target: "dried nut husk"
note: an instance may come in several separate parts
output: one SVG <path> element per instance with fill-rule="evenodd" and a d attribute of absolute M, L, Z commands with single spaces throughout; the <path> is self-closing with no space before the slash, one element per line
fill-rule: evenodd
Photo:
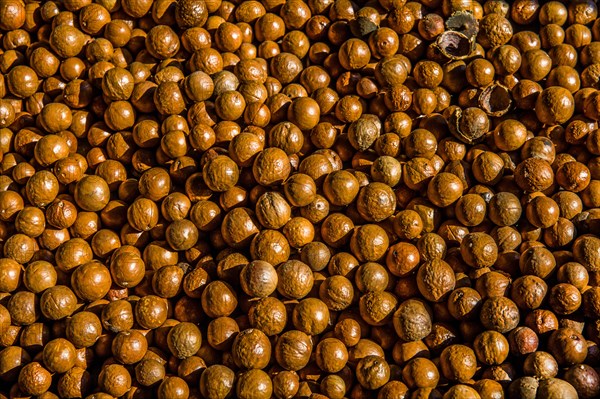
<path fill-rule="evenodd" d="M 480 94 L 478 100 L 479 107 L 483 110 L 490 116 L 498 117 L 504 115 L 510 110 L 512 103 L 512 99 L 508 88 L 498 83 L 493 83 L 485 88 Z"/>
<path fill-rule="evenodd" d="M 457 11 L 450 16 L 446 22 L 446 28 L 451 31 L 459 32 L 472 39 L 475 38 L 479 30 L 478 22 L 472 13 L 467 11 Z"/>
<path fill-rule="evenodd" d="M 380 27 L 367 17 L 358 17 L 358 18 L 350 22 L 350 27 L 352 34 L 358 37 L 362 37 L 367 36 L 378 29 Z"/>
<path fill-rule="evenodd" d="M 439 35 L 437 40 L 434 46 L 446 57 L 452 60 L 459 60 L 467 58 L 474 51 L 475 42 L 463 33 L 455 31 L 446 31 Z"/>

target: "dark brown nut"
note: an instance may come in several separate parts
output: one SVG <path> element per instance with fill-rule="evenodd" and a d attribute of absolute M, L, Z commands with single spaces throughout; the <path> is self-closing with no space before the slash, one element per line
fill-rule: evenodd
<path fill-rule="evenodd" d="M 400 238 L 405 239 L 411 239 L 418 238 L 422 233 L 424 228 L 422 219 L 418 212 L 411 210 L 404 210 L 397 213 L 393 221 L 394 225 L 393 224 L 394 231 Z M 387 256 L 390 256 L 389 251 Z"/>
<path fill-rule="evenodd" d="M 167 318 L 167 301 L 154 295 L 148 295 L 143 297 L 136 303 L 134 312 L 137 323 L 144 328 L 151 329 L 157 328 L 165 322 Z"/>
<path fill-rule="evenodd" d="M 226 191 L 235 185 L 239 177 L 239 171 L 237 166 L 232 159 L 224 155 L 220 155 L 210 160 L 203 168 L 203 174 L 204 180 L 210 190 L 221 192 Z"/>
<path fill-rule="evenodd" d="M 579 192 L 585 190 L 591 181 L 590 172 L 587 166 L 579 162 L 567 162 L 557 169 L 556 179 L 557 183 L 566 190 L 573 192 Z"/>
<path fill-rule="evenodd" d="M 337 375 L 328 375 L 321 381 L 320 386 L 321 392 L 331 398 L 343 398 L 344 393 L 346 390 L 346 384 L 343 378 Z M 408 389 L 402 382 L 400 386 L 394 386 L 390 389 L 402 389 L 402 386 L 406 388 L 407 393 Z"/>
<path fill-rule="evenodd" d="M 331 310 L 342 310 L 347 308 L 351 305 L 354 298 L 354 289 L 350 280 L 343 276 L 336 275 L 327 278 L 319 287 L 319 297 L 327 306 Z"/>
<path fill-rule="evenodd" d="M 146 36 L 145 41 L 145 46 L 148 52 L 154 57 L 160 59 L 166 59 L 174 56 L 178 52 L 180 45 L 180 41 L 177 35 L 169 26 L 163 25 L 157 25 L 151 29 Z"/>
<path fill-rule="evenodd" d="M 504 151 L 513 151 L 521 147 L 525 142 L 527 138 L 527 131 L 524 125 L 520 122 L 515 120 L 510 119 L 500 123 L 494 131 L 494 141 L 497 147 Z"/>
<path fill-rule="evenodd" d="M 60 377 L 57 384 L 58 394 L 65 397 L 82 397 L 88 393 L 92 385 L 92 380 L 88 371 L 81 367 L 75 366 Z"/>
<path fill-rule="evenodd" d="M 291 216 L 291 209 L 288 203 L 282 195 L 276 192 L 267 192 L 258 198 L 255 209 L 256 209 L 256 216 L 261 225 L 265 227 L 265 228 L 278 229 L 284 226 L 289 220 Z"/>
<path fill-rule="evenodd" d="M 584 361 L 587 354 L 587 344 L 584 337 L 579 333 L 577 331 L 570 328 L 561 328 L 551 333 L 548 343 L 548 348 L 555 358 L 558 364 L 562 366 L 570 366 Z"/>
<path fill-rule="evenodd" d="M 289 243 L 284 235 L 278 231 L 274 230 L 261 230 L 253 239 L 250 245 L 250 251 L 251 257 L 255 260 L 261 260 L 266 261 L 274 265 L 277 265 L 288 260 L 290 255 L 290 247 Z"/>
<path fill-rule="evenodd" d="M 157 398 L 163 399 L 170 398 L 181 399 L 189 396 L 189 387 L 186 381 L 179 377 L 171 376 L 165 378 L 159 386 L 157 390 Z"/>
<path fill-rule="evenodd" d="M 320 111 L 319 104 L 314 99 L 307 97 L 299 97 L 301 98 L 294 99 L 288 108 L 287 115 L 290 121 L 300 128 L 302 130 L 309 130 L 315 127 L 319 123 Z"/>
<path fill-rule="evenodd" d="M 316 191 L 317 191 L 314 180 L 308 175 L 301 173 L 296 173 L 289 177 L 284 185 L 284 191 L 286 198 L 291 205 L 301 207 L 311 204 L 317 197 Z"/>
<path fill-rule="evenodd" d="M 109 99 L 114 101 L 123 100 L 128 100 L 132 95 L 134 88 L 134 79 L 132 74 L 127 69 L 116 67 L 107 71 L 102 78 L 102 89 L 105 96 Z"/>
<path fill-rule="evenodd" d="M 335 248 L 340 248 L 349 243 L 354 228 L 354 224 L 350 218 L 343 214 L 339 213 L 333 213 L 326 217 L 321 226 L 321 237 L 326 244 Z M 305 214 L 306 217 L 311 216 Z"/>
<path fill-rule="evenodd" d="M 527 220 L 536 227 L 548 228 L 555 224 L 558 220 L 559 212 L 558 206 L 554 200 L 544 196 L 536 197 L 527 205 L 526 212 Z"/>
<path fill-rule="evenodd" d="M 245 208 L 235 208 L 226 214 L 221 225 L 221 233 L 225 242 L 226 243 L 234 248 L 247 246 L 252 240 L 259 230 L 258 223 L 255 219 L 252 211 Z"/>
<path fill-rule="evenodd" d="M 592 398 L 600 393 L 596 381 L 598 381 L 598 375 L 590 365 L 583 364 L 573 366 L 566 372 L 564 377 L 566 381 L 574 387 L 581 398 Z"/>
<path fill-rule="evenodd" d="M 31 262 L 25 269 L 23 276 L 23 283 L 28 290 L 34 293 L 38 294 L 46 289 L 56 285 L 57 279 L 57 275 L 56 270 L 50 262 L 39 260 L 40 261 Z M 14 274 L 10 277 L 19 276 L 20 272 L 20 265 L 17 273 L 14 273 L 14 269 L 10 269 L 19 263 L 12 264 L 13 261 L 6 258 L 1 262 L 6 274 L 12 274 L 11 270 Z M 10 284 L 10 279 L 4 278 L 4 284 Z M 4 286 L 7 288 L 6 292 L 10 292 L 12 291 L 10 286 Z"/>
<path fill-rule="evenodd" d="M 112 332 L 117 332 L 129 330 L 133 327 L 134 319 L 132 306 L 128 301 L 122 300 L 117 300 L 106 305 L 103 309 L 101 315 L 101 320 L 104 328 Z"/>
<path fill-rule="evenodd" d="M 181 113 L 185 108 L 186 104 L 182 93 L 177 83 L 167 81 L 159 84 L 154 91 L 153 98 L 154 104 L 158 112 L 163 115 L 176 115 Z M 168 147 L 163 144 L 162 146 L 163 147 Z M 166 140 L 163 138 L 163 143 Z M 179 155 L 178 153 L 173 155 Z"/>
<path fill-rule="evenodd" d="M 537 349 L 539 344 L 539 340 L 537 335 L 531 328 L 525 327 L 518 327 L 509 333 L 508 339 L 510 346 L 510 350 L 513 355 L 520 356 L 535 352 Z"/>
<path fill-rule="evenodd" d="M 244 167 L 251 166 L 256 155 L 264 149 L 264 144 L 256 134 L 242 132 L 232 139 L 229 145 L 229 155 L 239 166 Z M 195 128 L 198 134 L 198 138 L 207 143 L 199 143 L 195 144 L 192 142 L 192 147 L 198 147 L 198 149 L 204 149 L 206 146 L 211 147 L 215 140 L 211 137 L 215 135 L 214 134 L 209 127 L 198 128 Z"/>
<path fill-rule="evenodd" d="M 304 142 L 304 137 L 299 127 L 290 122 L 281 122 L 274 126 L 269 132 L 267 136 L 267 141 L 270 146 L 280 148 L 286 152 L 289 155 L 297 153 L 301 150 Z"/>
<path fill-rule="evenodd" d="M 484 221 L 487 206 L 485 201 L 480 195 L 474 194 L 467 194 L 463 196 L 456 202 L 455 211 L 457 219 L 465 226 L 476 226 L 480 224 Z"/>
<path fill-rule="evenodd" d="M 295 330 L 290 330 L 285 332 L 280 336 L 275 345 L 275 358 L 278 364 L 286 370 L 293 371 L 298 371 L 307 365 L 310 359 L 310 355 L 313 349 L 313 344 L 310 337 L 301 331 Z"/>
<path fill-rule="evenodd" d="M 284 263 L 277 268 L 278 280 L 278 284 L 277 288 L 278 292 L 286 297 L 294 299 L 298 299 L 302 298 L 308 294 L 312 288 L 314 280 L 313 273 L 309 266 L 302 262 L 295 260 L 291 260 Z"/>
<path fill-rule="evenodd" d="M 0 12 L 2 23 L 0 26 L 1 29 L 9 31 L 18 29 L 22 27 L 26 21 L 26 9 L 24 4 L 18 1 L 5 1 L 1 3 Z"/>
<path fill-rule="evenodd" d="M 458 320 L 469 320 L 475 318 L 481 306 L 482 302 L 481 296 L 475 289 L 467 287 L 461 287 L 453 290 L 448 299 L 448 310 L 452 317 Z"/>
<path fill-rule="evenodd" d="M 36 72 L 28 66 L 21 65 L 13 68 L 11 70 L 7 76 L 7 86 L 10 92 L 17 97 L 24 98 L 31 96 L 37 91 L 39 82 Z"/>
<path fill-rule="evenodd" d="M 467 385 L 462 384 L 458 384 L 451 387 L 444 395 L 444 397 L 449 398 L 476 398 L 480 396 L 477 390 Z"/>
<path fill-rule="evenodd" d="M 525 360 L 524 367 L 524 371 L 526 374 L 534 376 L 540 378 L 551 378 L 557 375 L 558 371 L 558 366 L 555 359 L 553 358 L 551 354 L 542 351 L 538 351 L 527 356 Z"/>
<path fill-rule="evenodd" d="M 301 248 L 313 241 L 315 234 L 314 226 L 309 220 L 303 217 L 294 217 L 284 227 L 283 232 L 290 246 L 296 248 Z"/>

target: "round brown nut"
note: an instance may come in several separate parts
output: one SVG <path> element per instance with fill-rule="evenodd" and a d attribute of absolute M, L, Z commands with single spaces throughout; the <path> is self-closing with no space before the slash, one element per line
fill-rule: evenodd
<path fill-rule="evenodd" d="M 472 349 L 463 345 L 450 345 L 442 351 L 440 358 L 441 371 L 445 377 L 453 381 L 466 382 L 475 375 L 477 363 L 475 354 Z"/>
<path fill-rule="evenodd" d="M 39 362 L 31 362 L 22 368 L 19 373 L 18 379 L 19 389 L 24 393 L 28 395 L 43 395 L 50 387 L 52 378 L 50 372 L 43 367 Z"/>
<path fill-rule="evenodd" d="M 446 299 L 455 286 L 456 282 L 455 274 L 449 264 L 440 259 L 435 259 L 421 265 L 417 274 L 417 283 L 420 293 L 429 301 L 436 302 L 440 302 Z"/>
<path fill-rule="evenodd" d="M 283 150 L 273 147 L 271 148 L 267 148 L 259 153 L 255 159 L 252 169 L 254 177 L 259 184 L 266 186 L 281 184 L 287 179 L 291 171 L 291 166 L 287 155 Z"/>
<path fill-rule="evenodd" d="M 410 299 L 400 303 L 393 317 L 393 322 L 395 331 L 402 340 L 409 341 L 417 341 L 426 337 L 431 332 L 432 326 L 432 321 L 430 311 L 422 301 L 414 299 Z"/>
<path fill-rule="evenodd" d="M 234 381 L 235 375 L 233 371 L 225 366 L 216 364 L 207 368 L 202 374 L 200 380 L 200 391 L 203 396 L 208 397 L 226 397 L 232 393 L 234 389 Z"/>
<path fill-rule="evenodd" d="M 464 189 L 461 180 L 455 175 L 451 173 L 442 172 L 433 177 L 429 183 L 427 189 L 427 197 L 435 206 L 444 207 L 449 206 L 459 199 Z"/>
<path fill-rule="evenodd" d="M 494 330 L 503 333 L 508 332 L 517 327 L 520 319 L 519 311 L 515 303 L 511 300 L 505 297 L 493 297 L 487 299 L 483 304 L 480 315 L 480 319 L 483 325 L 488 329 Z"/>
<path fill-rule="evenodd" d="M 358 211 L 365 220 L 372 222 L 379 222 L 384 220 L 393 215 L 396 207 L 396 198 L 392 189 L 387 184 L 375 182 L 374 183 L 370 183 L 360 189 L 356 202 Z"/>
<path fill-rule="evenodd" d="M 390 369 L 388 363 L 382 357 L 370 355 L 371 356 L 366 356 L 359 361 L 356 367 L 356 376 L 360 385 L 365 388 L 371 390 L 377 389 L 385 385 L 390 380 Z"/>
<path fill-rule="evenodd" d="M 240 332 L 236 337 L 233 343 L 232 350 L 233 358 L 237 366 L 246 369 L 263 369 L 268 363 L 271 356 L 271 344 L 266 335 L 261 331 L 257 329 L 248 329 Z"/>
<path fill-rule="evenodd" d="M 169 349 L 174 356 L 180 359 L 184 359 L 194 355 L 199 351 L 202 340 L 201 333 L 197 326 L 188 322 L 183 322 L 178 324 L 170 329 L 167 338 Z"/>
<path fill-rule="evenodd" d="M 470 233 L 464 237 L 460 244 L 460 250 L 462 258 L 469 266 L 477 268 L 492 266 L 496 261 L 498 256 L 498 248 L 493 238 L 489 235 L 485 233 Z"/>
<path fill-rule="evenodd" d="M 509 342 L 503 335 L 498 332 L 489 330 L 491 331 L 486 331 L 478 335 L 473 343 L 476 356 L 483 363 L 489 365 L 500 365 L 505 361 L 509 354 Z"/>
<path fill-rule="evenodd" d="M 242 269 L 240 275 L 240 284 L 245 293 L 253 297 L 258 297 L 262 298 L 267 297 L 273 293 L 276 289 L 278 284 L 278 276 L 276 270 L 270 263 L 259 260 L 251 262 Z"/>

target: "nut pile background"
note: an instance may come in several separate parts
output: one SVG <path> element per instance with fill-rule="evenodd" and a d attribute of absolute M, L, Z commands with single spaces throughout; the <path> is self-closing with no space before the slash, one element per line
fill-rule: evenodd
<path fill-rule="evenodd" d="M 178 399 L 349 398 L 404 399 L 596 398 L 600 396 L 600 107 L 600 20 L 593 0 L 552 1 L 386 0 L 355 1 L 343 0 L 84 0 L 38 1 L 0 0 L 0 398 Z"/>

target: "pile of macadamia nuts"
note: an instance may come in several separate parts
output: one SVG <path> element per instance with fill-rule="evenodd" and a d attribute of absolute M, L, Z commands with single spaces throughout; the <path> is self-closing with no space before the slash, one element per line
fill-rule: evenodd
<path fill-rule="evenodd" d="M 504 399 L 591 399 L 600 397 L 600 19 L 594 0 L 67 0 L 0 0 L 0 399 Z"/>

